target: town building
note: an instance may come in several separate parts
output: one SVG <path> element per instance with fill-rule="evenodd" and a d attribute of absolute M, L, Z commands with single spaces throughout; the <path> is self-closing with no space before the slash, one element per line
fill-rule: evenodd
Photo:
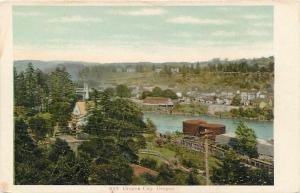
<path fill-rule="evenodd" d="M 73 129 L 79 128 L 83 126 L 87 123 L 86 117 L 88 112 L 88 105 L 91 105 L 91 102 L 79 101 L 77 102 L 76 102 L 74 107 L 73 109 L 72 116 L 72 120 L 73 121 L 69 122 L 69 126 L 72 130 Z"/>
<path fill-rule="evenodd" d="M 143 105 L 150 106 L 168 107 L 173 107 L 174 105 L 174 104 L 170 98 L 162 97 L 146 97 L 143 101 Z"/>
<path fill-rule="evenodd" d="M 179 68 L 171 68 L 171 72 L 174 73 L 179 73 L 180 69 L 179 71 Z"/>
<path fill-rule="evenodd" d="M 72 115 L 72 125 L 69 124 L 69 125 L 72 129 L 83 126 L 85 123 L 85 118 L 87 114 L 87 112 L 86 105 L 84 101 L 78 101 L 80 102 L 76 102 L 76 103 L 73 110 Z"/>

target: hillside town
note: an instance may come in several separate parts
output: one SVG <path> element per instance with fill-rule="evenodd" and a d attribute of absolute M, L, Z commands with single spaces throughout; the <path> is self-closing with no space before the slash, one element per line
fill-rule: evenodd
<path fill-rule="evenodd" d="M 129 187 L 155 187 L 159 190 L 167 191 L 169 186 L 189 186 L 230 185 L 247 186 L 251 185 L 274 186 L 274 92 L 273 11 L 273 6 L 174 6 L 145 5 L 120 6 L 118 2 L 115 6 L 94 5 L 90 6 L 39 6 L 33 5 L 27 6 L 17 5 L 12 7 L 13 37 L 14 60 L 13 77 L 13 123 L 6 123 L 13 126 L 14 158 L 13 185 L 99 185 L 105 188 L 120 186 L 129 191 Z M 111 188 L 109 192 L 116 192 Z"/>

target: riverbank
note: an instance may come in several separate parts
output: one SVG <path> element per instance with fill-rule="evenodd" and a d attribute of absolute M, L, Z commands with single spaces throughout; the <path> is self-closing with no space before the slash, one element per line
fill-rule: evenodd
<path fill-rule="evenodd" d="M 226 126 L 226 133 L 234 134 L 237 127 L 239 123 L 239 119 L 221 118 L 215 116 L 199 115 L 189 115 L 177 114 L 173 114 L 158 112 L 144 112 L 144 118 L 145 120 L 149 118 L 155 125 L 158 131 L 162 133 L 169 132 L 182 132 L 182 122 L 189 119 L 203 119 L 209 123 L 222 124 Z M 250 128 L 254 130 L 257 136 L 257 138 L 261 139 L 268 140 L 273 138 L 273 121 L 262 121 L 248 120 L 244 120 L 245 124 Z"/>
<path fill-rule="evenodd" d="M 196 117 L 201 116 L 205 116 L 217 118 L 226 119 L 244 120 L 255 121 L 269 122 L 273 122 L 273 120 L 263 120 L 255 118 L 243 117 L 234 117 L 218 115 L 214 115 L 209 113 L 201 113 L 203 114 L 196 113 L 178 112 L 170 111 L 166 111 L 148 110 L 143 110 L 143 113 L 148 113 L 163 114 L 167 115 L 182 116 L 192 116 Z"/>

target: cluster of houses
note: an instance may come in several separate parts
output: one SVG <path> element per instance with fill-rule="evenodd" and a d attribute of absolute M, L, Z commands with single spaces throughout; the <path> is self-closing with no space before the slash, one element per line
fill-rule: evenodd
<path fill-rule="evenodd" d="M 262 107 L 267 106 L 273 106 L 273 99 L 272 95 L 268 94 L 267 92 L 261 91 L 252 90 L 250 91 L 236 90 L 238 91 L 231 91 L 209 92 L 204 92 L 190 91 L 186 93 L 186 96 L 180 98 L 180 102 L 183 103 L 189 104 L 194 102 L 203 104 L 207 104 L 228 105 L 228 106 L 232 105 L 233 99 L 236 97 L 238 97 L 240 101 L 240 105 L 243 106 L 249 106 L 249 105 Z"/>
<path fill-rule="evenodd" d="M 120 72 L 133 73 L 137 72 L 137 68 L 138 67 L 134 66 L 128 65 L 130 66 L 122 67 L 116 67 L 115 72 L 119 72 L 120 74 Z M 178 73 L 180 72 L 180 68 L 178 67 L 170 67 L 170 71 L 174 74 Z M 160 67 L 154 67 L 153 70 L 155 73 L 160 73 L 163 69 L 163 67 L 158 66 Z"/>
<path fill-rule="evenodd" d="M 145 110 L 149 107 L 168 108 L 172 108 L 176 104 L 204 104 L 214 106 L 225 106 L 232 107 L 232 102 L 235 97 L 239 97 L 240 102 L 240 106 L 256 106 L 260 108 L 269 107 L 273 107 L 273 96 L 266 92 L 253 90 L 249 91 L 240 90 L 234 91 L 225 91 L 203 92 L 195 90 L 189 91 L 185 93 L 180 92 L 180 90 L 169 88 L 162 88 L 173 90 L 176 94 L 178 98 L 173 100 L 169 98 L 163 97 L 147 97 L 140 101 L 140 97 L 143 91 L 151 91 L 156 87 L 152 86 L 144 87 L 137 86 L 139 87 L 130 87 L 132 94 L 131 100 L 135 102 L 144 106 Z M 88 86 L 89 85 L 85 84 L 83 89 L 79 89 L 77 93 L 83 94 L 83 101 L 76 102 L 73 112 L 73 121 L 69 124 L 71 128 L 80 127 L 84 125 L 86 121 L 86 116 L 89 102 L 84 102 L 89 100 L 89 91 Z M 104 86 L 101 90 L 105 89 Z M 112 88 L 112 85 L 108 86 Z"/>

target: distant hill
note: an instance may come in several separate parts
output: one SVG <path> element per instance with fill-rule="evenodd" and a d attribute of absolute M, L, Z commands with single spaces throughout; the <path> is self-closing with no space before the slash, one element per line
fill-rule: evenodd
<path fill-rule="evenodd" d="M 149 66 L 147 67 L 153 66 L 157 67 L 167 65 L 167 66 L 178 67 L 186 66 L 190 67 L 195 65 L 206 66 L 212 64 L 227 64 L 229 60 L 223 60 L 216 58 L 208 61 L 196 62 L 164 62 L 160 63 L 146 62 L 137 62 L 103 63 L 88 62 L 76 61 L 60 61 L 56 60 L 52 61 L 30 60 L 20 60 L 14 61 L 14 65 L 18 72 L 26 70 L 27 65 L 31 62 L 35 68 L 39 68 L 41 70 L 45 72 L 50 72 L 54 70 L 58 67 L 65 67 L 67 71 L 71 74 L 73 80 L 79 80 L 79 73 L 88 67 L 97 66 L 102 65 L 100 66 L 121 67 L 127 67 L 129 66 L 134 67 L 138 65 Z M 261 65 L 266 65 L 270 61 L 274 61 L 273 57 L 264 57 L 260 58 L 246 59 L 231 60 L 230 62 L 240 63 L 244 61 L 248 64 L 251 65 L 258 63 Z"/>
<path fill-rule="evenodd" d="M 65 67 L 67 71 L 71 74 L 73 80 L 77 80 L 79 78 L 78 75 L 81 70 L 85 68 L 86 65 L 95 65 L 96 63 L 79 62 L 67 61 L 50 61 L 30 60 L 20 60 L 18 61 L 14 61 L 14 65 L 16 68 L 16 69 L 18 72 L 23 71 L 25 70 L 28 64 L 28 63 L 32 63 L 35 68 L 39 68 L 41 70 L 45 72 L 51 72 L 55 70 L 55 68 L 60 67 Z"/>
<path fill-rule="evenodd" d="M 65 67 L 67 71 L 71 74 L 73 80 L 78 80 L 79 78 L 79 72 L 83 70 L 85 67 L 90 66 L 102 65 L 105 66 L 126 66 L 147 65 L 153 65 L 157 66 L 164 65 L 169 65 L 180 66 L 193 64 L 195 63 L 183 62 L 168 62 L 162 63 L 142 62 L 131 62 L 133 63 L 128 62 L 124 63 L 94 63 L 90 62 L 72 61 L 51 61 L 31 60 L 18 60 L 13 62 L 16 69 L 18 72 L 23 71 L 25 70 L 28 64 L 28 63 L 32 63 L 35 68 L 39 68 L 41 70 L 45 72 L 50 72 L 54 70 L 58 67 Z"/>

